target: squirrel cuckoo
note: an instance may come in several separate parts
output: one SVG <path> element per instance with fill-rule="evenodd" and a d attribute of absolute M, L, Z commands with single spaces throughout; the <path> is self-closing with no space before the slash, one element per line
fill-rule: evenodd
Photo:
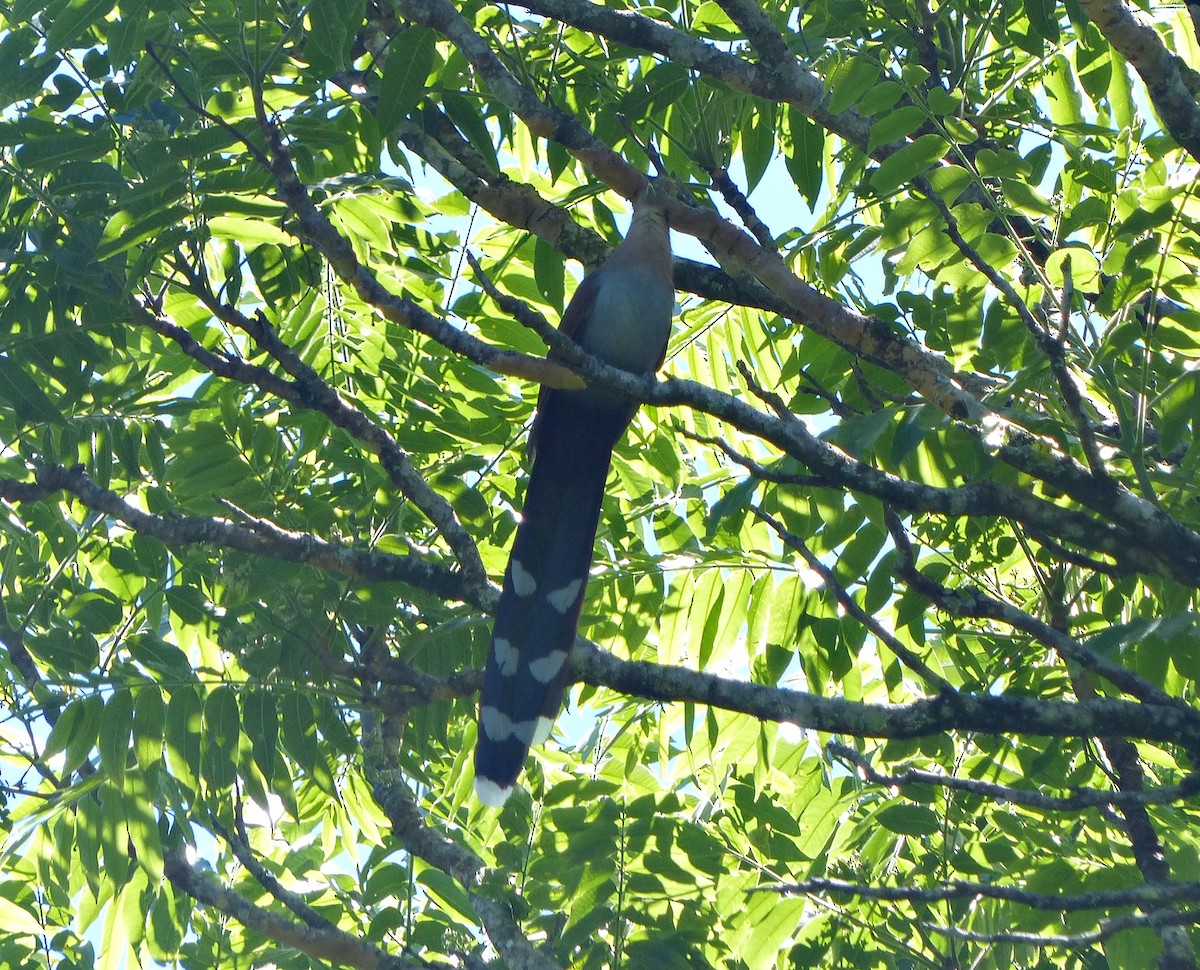
<path fill-rule="evenodd" d="M 511 792 L 531 746 L 546 740 L 559 709 L 569 675 L 568 663 L 584 599 L 612 451 L 633 418 L 639 404 L 611 389 L 590 387 L 572 391 L 542 387 L 527 450 L 532 462 L 523 510 L 497 606 L 480 699 L 478 739 L 475 754 L 475 792 L 489 806 L 501 806 Z M 601 266 L 584 278 L 567 306 L 559 328 L 585 350 L 615 367 L 641 374 L 653 374 L 663 361 L 672 321 L 674 296 L 665 191 L 652 182 L 635 197 L 632 222 L 624 240 Z"/>

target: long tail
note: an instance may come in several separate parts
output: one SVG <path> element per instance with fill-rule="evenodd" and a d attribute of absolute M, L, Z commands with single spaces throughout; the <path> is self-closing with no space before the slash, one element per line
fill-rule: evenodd
<path fill-rule="evenodd" d="M 543 396 L 539 406 L 536 448 L 522 516 L 510 556 L 496 613 L 480 700 L 479 727 L 475 758 L 475 790 L 482 803 L 499 806 L 507 799 L 531 748 L 546 739 L 558 712 L 569 675 L 568 662 L 585 595 L 596 532 L 613 447 L 630 420 L 632 409 L 596 406 L 587 392 L 554 392 Z"/>

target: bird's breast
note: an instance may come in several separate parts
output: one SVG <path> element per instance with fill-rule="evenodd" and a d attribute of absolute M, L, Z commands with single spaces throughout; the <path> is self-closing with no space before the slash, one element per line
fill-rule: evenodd
<path fill-rule="evenodd" d="M 585 330 L 583 348 L 612 365 L 628 371 L 644 373 L 652 372 L 660 360 L 670 332 L 674 301 L 674 293 L 670 286 L 663 283 L 661 275 L 649 267 L 630 267 L 600 278 L 592 311 L 592 320 Z"/>

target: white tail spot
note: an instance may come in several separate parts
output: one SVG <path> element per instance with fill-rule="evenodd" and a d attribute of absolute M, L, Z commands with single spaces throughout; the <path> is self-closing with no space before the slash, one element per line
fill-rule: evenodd
<path fill-rule="evenodd" d="M 520 722 L 513 725 L 512 732 L 515 737 L 527 746 L 531 746 L 536 743 L 537 734 L 541 719 L 536 721 L 532 720 Z"/>
<path fill-rule="evenodd" d="M 480 802 L 490 807 L 497 808 L 502 807 L 513 790 L 511 785 L 502 787 L 489 779 L 477 776 L 474 782 L 475 793 Z"/>
<path fill-rule="evenodd" d="M 492 741 L 502 742 L 508 739 L 514 732 L 514 726 L 512 720 L 493 706 L 484 706 L 481 711 L 480 721 L 484 732 Z"/>
<path fill-rule="evenodd" d="M 560 650 L 555 650 L 543 657 L 529 663 L 529 670 L 534 679 L 543 684 L 549 683 L 561 670 L 567 658 L 567 652 Z"/>
<path fill-rule="evenodd" d="M 518 560 L 512 559 L 510 565 L 510 572 L 514 592 L 521 597 L 532 595 L 537 590 L 537 583 L 533 575 L 526 570 Z"/>
<path fill-rule="evenodd" d="M 507 639 L 494 638 L 493 647 L 498 668 L 501 674 L 505 676 L 511 676 L 516 673 L 519 666 L 519 652 Z"/>
<path fill-rule="evenodd" d="M 531 747 L 542 744 L 549 737 L 554 722 L 553 718 L 542 716 L 538 718 L 531 742 Z"/>
<path fill-rule="evenodd" d="M 577 578 L 561 588 L 547 595 L 547 600 L 554 609 L 561 614 L 565 614 L 575 602 L 583 582 Z"/>

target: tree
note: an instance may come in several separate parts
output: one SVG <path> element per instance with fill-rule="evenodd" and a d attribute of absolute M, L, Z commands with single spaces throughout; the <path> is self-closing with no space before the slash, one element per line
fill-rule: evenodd
<path fill-rule="evenodd" d="M 580 0 L 149 4 L 64 0 L 10 6 L 1 40 L 0 439 L 4 881 L 0 886 L 0 960 L 11 966 L 547 967 L 1194 967 L 1200 881 L 1197 590 L 1200 586 L 1199 201 L 1200 45 L 1184 9 L 1099 0 L 712 2 L 630 7 Z M 470 796 L 475 697 L 499 578 L 522 496 L 522 440 L 540 381 L 616 386 L 645 404 L 615 459 L 574 666 L 571 708 L 501 813 Z M 595 265 L 618 239 L 628 200 L 658 165 L 675 181 L 677 328 L 660 378 L 636 379 L 579 354 L 552 329 L 580 267 Z"/>

